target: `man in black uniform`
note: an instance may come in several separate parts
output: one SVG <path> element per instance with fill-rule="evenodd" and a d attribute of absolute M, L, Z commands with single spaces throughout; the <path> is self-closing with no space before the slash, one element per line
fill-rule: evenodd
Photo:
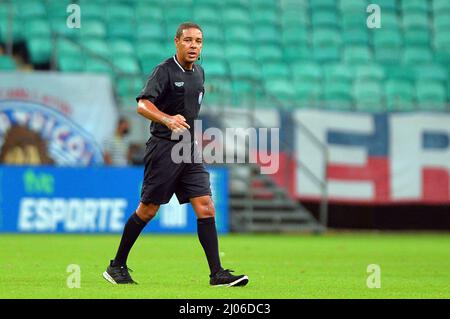
<path fill-rule="evenodd" d="M 136 211 L 127 221 L 115 259 L 111 261 L 103 275 L 105 279 L 114 284 L 124 284 L 135 283 L 131 277 L 126 263 L 129 251 L 144 227 L 156 214 L 161 204 L 168 203 L 175 193 L 180 204 L 191 203 L 197 216 L 197 229 L 199 240 L 205 252 L 210 270 L 210 285 L 241 286 L 248 284 L 248 277 L 244 275 L 234 276 L 229 269 L 223 269 L 220 263 L 217 234 L 215 224 L 215 209 L 211 197 L 209 174 L 202 163 L 193 159 L 199 153 L 194 138 L 194 121 L 198 115 L 204 92 L 204 72 L 201 66 L 194 64 L 200 54 L 202 46 L 202 30 L 198 25 L 191 23 L 184 23 L 179 26 L 175 38 L 176 54 L 158 65 L 153 71 L 142 91 L 136 99 L 138 103 L 137 112 L 151 121 L 151 137 L 148 142 L 144 160 L 145 164 L 144 179 L 141 195 L 141 201 Z M 174 133 L 184 133 L 183 137 L 190 134 L 192 143 L 187 149 L 191 149 L 190 161 L 180 163 L 172 159 L 172 148 L 179 143 L 185 143 L 184 138 L 176 137 Z"/>

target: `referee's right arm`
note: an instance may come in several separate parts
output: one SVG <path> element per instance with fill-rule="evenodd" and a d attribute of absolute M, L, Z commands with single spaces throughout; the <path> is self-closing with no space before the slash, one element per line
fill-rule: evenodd
<path fill-rule="evenodd" d="M 146 118 L 154 122 L 160 123 L 165 125 L 172 131 L 176 132 L 183 131 L 191 127 L 186 123 L 186 119 L 182 115 L 178 114 L 173 116 L 171 116 L 161 111 L 150 101 L 146 99 L 139 99 L 137 109 L 137 113 Z"/>

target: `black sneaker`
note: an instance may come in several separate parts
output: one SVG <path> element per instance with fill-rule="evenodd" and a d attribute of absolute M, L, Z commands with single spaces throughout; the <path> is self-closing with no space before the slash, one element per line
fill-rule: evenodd
<path fill-rule="evenodd" d="M 223 269 L 215 273 L 212 277 L 210 274 L 210 285 L 217 286 L 224 286 L 228 287 L 237 286 L 245 286 L 248 282 L 249 281 L 248 276 L 244 275 L 240 275 L 236 276 L 232 275 L 233 270 L 227 269 Z"/>
<path fill-rule="evenodd" d="M 113 260 L 111 260 L 110 264 L 107 268 L 105 272 L 103 273 L 103 277 L 109 282 L 113 284 L 137 284 L 131 277 L 129 273 L 129 271 L 133 271 L 126 266 L 113 266 Z"/>

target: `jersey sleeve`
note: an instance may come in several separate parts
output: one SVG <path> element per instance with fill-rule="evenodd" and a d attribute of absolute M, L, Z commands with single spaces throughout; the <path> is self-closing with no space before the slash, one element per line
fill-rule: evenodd
<path fill-rule="evenodd" d="M 137 103 L 141 99 L 146 99 L 150 101 L 154 104 L 158 103 L 158 99 L 162 97 L 165 92 L 169 83 L 168 73 L 167 69 L 161 66 L 159 66 L 154 69 L 152 73 L 149 77 L 144 87 L 140 93 L 136 98 Z"/>

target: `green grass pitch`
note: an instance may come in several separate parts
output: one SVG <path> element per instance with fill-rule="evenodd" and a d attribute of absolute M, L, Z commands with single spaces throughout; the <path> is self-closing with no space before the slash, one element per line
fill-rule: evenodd
<path fill-rule="evenodd" d="M 140 237 L 130 254 L 129 265 L 134 271 L 131 275 L 140 285 L 132 286 L 119 286 L 110 284 L 101 277 L 109 260 L 115 253 L 121 235 L 0 235 L 0 298 L 186 298 L 190 299 L 205 298 L 276 298 L 450 298 L 450 233 L 329 233 L 325 235 L 239 235 L 233 234 L 220 236 L 220 248 L 223 266 L 248 275 L 251 280 L 246 287 L 225 288 L 209 286 L 207 263 L 196 235 L 156 235 L 148 234 Z M 68 264 L 79 264 L 81 272 L 81 288 L 67 288 Z M 369 275 L 366 268 L 370 264 L 378 264 L 381 270 L 381 288 L 368 288 L 366 282 Z"/>

